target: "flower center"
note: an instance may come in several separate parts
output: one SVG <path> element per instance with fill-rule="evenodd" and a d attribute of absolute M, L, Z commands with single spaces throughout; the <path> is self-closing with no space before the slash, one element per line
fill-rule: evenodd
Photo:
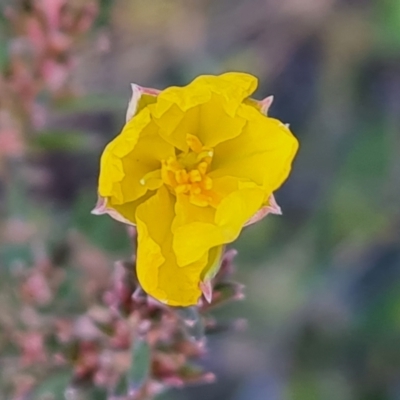
<path fill-rule="evenodd" d="M 161 176 L 163 183 L 167 185 L 174 194 L 183 194 L 188 195 L 191 203 L 201 207 L 205 207 L 214 203 L 214 195 L 212 191 L 213 184 L 212 180 L 207 174 L 209 170 L 213 155 L 213 150 L 208 148 L 204 147 L 200 140 L 194 135 L 188 134 L 186 140 L 189 147 L 189 151 L 167 159 L 162 161 Z"/>

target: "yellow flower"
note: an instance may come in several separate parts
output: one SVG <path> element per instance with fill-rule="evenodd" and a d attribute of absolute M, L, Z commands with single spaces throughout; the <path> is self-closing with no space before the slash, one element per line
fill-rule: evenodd
<path fill-rule="evenodd" d="M 287 127 L 279 121 L 266 116 L 272 97 L 260 102 L 248 98 L 257 88 L 257 78 L 243 73 L 227 73 L 219 76 L 200 76 L 185 87 L 171 87 L 161 91 L 132 85 L 133 93 L 127 114 L 127 122 L 121 133 L 106 147 L 102 156 L 99 183 L 99 201 L 93 213 L 98 214 L 107 213 L 117 220 L 137 226 L 138 235 L 137 266 L 138 278 L 144 290 L 158 300 L 173 306 L 186 306 L 196 304 L 202 292 L 211 300 L 210 281 L 218 270 L 224 245 L 235 240 L 244 226 L 257 221 L 270 212 L 281 213 L 273 197 L 273 192 L 280 187 L 289 174 L 292 161 L 298 148 L 298 142 Z"/>

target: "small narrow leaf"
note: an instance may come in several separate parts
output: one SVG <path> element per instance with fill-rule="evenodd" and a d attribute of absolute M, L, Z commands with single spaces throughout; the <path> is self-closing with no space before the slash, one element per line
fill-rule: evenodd
<path fill-rule="evenodd" d="M 144 386 L 148 378 L 150 373 L 151 363 L 151 350 L 149 345 L 146 341 L 141 338 L 135 338 L 131 351 L 131 365 L 130 369 L 128 373 L 128 377 L 129 395 L 133 395 L 139 392 Z"/>

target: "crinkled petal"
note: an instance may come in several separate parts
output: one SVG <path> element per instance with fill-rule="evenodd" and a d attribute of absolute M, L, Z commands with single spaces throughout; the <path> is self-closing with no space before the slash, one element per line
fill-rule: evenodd
<path fill-rule="evenodd" d="M 252 93 L 257 88 L 257 79 L 250 75 L 242 73 L 229 73 L 218 76 L 200 76 L 188 85 L 184 87 L 169 87 L 158 95 L 156 104 L 149 107 L 156 123 L 160 128 L 160 133 L 166 141 L 183 151 L 187 151 L 186 135 L 190 133 L 198 136 L 204 145 L 212 147 L 221 142 L 239 135 L 245 124 L 245 119 L 237 115 L 237 111 L 242 101 Z"/>
<path fill-rule="evenodd" d="M 232 193 L 222 200 L 216 211 L 214 223 L 204 222 L 194 222 L 181 226 L 175 230 L 173 246 L 177 259 L 178 265 L 182 267 L 191 263 L 199 259 L 213 247 L 232 242 L 237 238 L 243 226 L 250 218 L 262 205 L 265 195 L 264 191 L 259 188 L 245 188 Z"/>
<path fill-rule="evenodd" d="M 159 134 L 168 142 L 179 149 L 186 152 L 188 149 L 187 140 L 187 134 L 191 134 L 196 135 L 204 146 L 211 148 L 222 142 L 235 137 L 241 133 L 246 123 L 245 119 L 236 115 L 233 117 L 229 116 L 225 109 L 221 95 L 212 94 L 206 103 L 196 106 L 184 112 L 174 103 L 162 117 L 155 120 L 159 127 Z"/>
<path fill-rule="evenodd" d="M 241 189 L 250 188 L 254 188 L 258 186 L 252 181 L 248 179 L 239 178 L 234 176 L 223 176 L 213 179 L 213 190 L 219 198 L 223 199 L 232 193 Z"/>
<path fill-rule="evenodd" d="M 201 142 L 208 147 L 213 147 L 222 142 L 236 137 L 241 134 L 246 123 L 245 119 L 235 114 L 231 116 L 226 112 L 226 106 L 223 101 L 222 95 L 213 94 L 211 98 L 207 103 L 203 104 L 199 107 L 199 115 L 200 115 L 197 134 Z"/>
<path fill-rule="evenodd" d="M 138 235 L 137 268 L 138 279 L 141 285 L 146 292 L 158 300 L 173 306 L 187 306 L 196 304 L 201 294 L 199 285 L 202 272 L 207 266 L 208 253 L 204 255 L 182 269 L 178 266 L 175 255 L 172 249 L 172 237 L 171 226 L 174 216 L 174 199 L 165 187 L 161 187 L 155 195 L 140 205 L 137 209 L 136 215 Z"/>
<path fill-rule="evenodd" d="M 177 105 L 173 103 L 170 103 L 168 109 L 159 116 L 155 113 L 156 107 L 160 107 L 160 104 L 163 104 L 164 100 L 159 98 L 156 105 L 148 106 L 152 113 L 154 122 L 158 125 L 159 130 L 159 134 L 164 140 L 180 150 L 185 152 L 188 151 L 188 145 L 186 141 L 187 135 L 188 133 L 194 134 L 197 129 L 199 121 L 199 112 L 198 108 L 192 108 L 185 112 Z"/>
<path fill-rule="evenodd" d="M 99 194 L 103 197 L 109 197 L 115 205 L 122 204 L 133 201 L 147 193 L 148 187 L 141 183 L 141 179 L 147 174 L 160 168 L 161 164 L 161 160 L 169 157 L 175 154 L 173 146 L 164 141 L 158 134 L 158 128 L 151 120 L 149 111 L 145 109 L 139 114 L 128 122 L 119 136 L 116 137 L 106 148 L 102 156 L 101 161 L 99 184 Z"/>
<path fill-rule="evenodd" d="M 137 265 L 138 278 L 144 290 L 158 299 L 158 296 L 154 296 L 155 291 L 158 290 L 158 282 L 159 268 L 165 261 L 169 254 L 163 254 L 167 252 L 162 250 L 162 246 L 171 241 L 171 231 L 170 227 L 174 216 L 174 201 L 171 195 L 165 187 L 161 187 L 156 194 L 139 206 L 136 211 L 136 218 L 138 234 Z"/>
<path fill-rule="evenodd" d="M 239 104 L 245 99 L 249 97 L 256 89 L 258 85 L 258 81 L 257 78 L 249 74 L 238 72 L 228 72 L 230 73 L 225 73 L 218 76 L 203 75 L 194 80 L 193 83 L 198 85 L 211 87 L 214 93 L 217 93 L 223 95 L 227 104 L 231 103 L 231 105 L 235 104 Z M 234 108 L 229 111 L 234 112 Z"/>
<path fill-rule="evenodd" d="M 228 175 L 251 180 L 257 184 L 263 186 L 269 195 L 280 186 L 288 176 L 293 158 L 298 148 L 298 143 L 295 137 L 291 134 L 290 130 L 279 121 L 271 118 L 266 117 L 252 107 L 243 105 L 241 109 L 241 114 L 246 116 L 248 120 L 242 134 L 235 138 L 224 142 L 215 147 L 213 166 L 213 171 L 209 174 L 213 178 L 222 177 Z"/>
<path fill-rule="evenodd" d="M 211 207 L 202 207 L 195 205 L 190 202 L 189 196 L 182 194 L 177 196 L 175 206 L 175 216 L 174 220 L 172 224 L 172 232 L 174 233 L 176 229 L 184 225 L 195 222 L 201 222 L 212 223 L 214 222 L 216 210 Z"/>
<path fill-rule="evenodd" d="M 200 285 L 201 279 L 200 277 L 202 272 L 206 267 L 208 254 L 203 255 L 200 259 L 182 268 L 178 266 L 175 255 L 173 254 L 172 247 L 169 247 L 170 255 L 159 268 L 158 283 L 158 288 L 153 293 L 149 292 L 149 294 L 161 301 L 171 306 L 189 306 L 196 305 L 201 295 Z"/>
<path fill-rule="evenodd" d="M 201 207 L 191 203 L 189 196 L 184 194 L 178 194 L 176 198 L 175 209 L 175 217 L 172 226 L 172 230 L 173 234 L 179 227 L 195 222 L 200 222 L 213 224 L 215 222 L 216 212 L 216 208 L 211 206 L 205 207 Z M 235 177 L 226 176 L 224 177 L 218 178 L 213 181 L 213 187 L 210 193 L 212 195 L 217 199 L 217 203 L 220 203 L 221 201 L 232 193 L 245 188 L 253 188 L 257 186 L 252 182 L 239 179 Z"/>
<path fill-rule="evenodd" d="M 204 103 L 210 99 L 211 93 L 221 94 L 227 102 L 236 102 L 238 104 L 253 93 L 257 87 L 258 81 L 254 76 L 244 73 L 237 73 L 233 72 L 223 74 L 218 76 L 206 75 L 199 76 L 186 86 L 182 87 L 170 87 L 161 92 L 158 97 L 155 116 L 161 116 L 169 108 L 171 104 L 176 104 L 183 112 L 195 106 Z"/>

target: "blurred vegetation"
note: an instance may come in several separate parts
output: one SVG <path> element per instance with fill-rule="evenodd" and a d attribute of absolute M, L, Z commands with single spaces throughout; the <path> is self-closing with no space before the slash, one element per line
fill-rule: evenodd
<path fill-rule="evenodd" d="M 47 313 L 78 313 L 93 303 L 90 286 L 84 298 L 79 288 L 94 271 L 103 271 L 103 277 L 109 276 L 113 260 L 131 255 L 132 247 L 123 227 L 107 218 L 89 215 L 95 202 L 98 159 L 103 146 L 121 129 L 131 81 L 157 88 L 185 84 L 198 74 L 238 70 L 254 73 L 261 79 L 257 97 L 276 95 L 270 114 L 288 123 L 302 144 L 291 178 L 276 195 L 284 216 L 272 216 L 245 231 L 235 246 L 239 250 L 237 278 L 246 284 L 247 299 L 220 311 L 220 318 L 241 317 L 248 319 L 247 330 L 218 336 L 210 340 L 205 365 L 219 377 L 216 383 L 206 386 L 189 388 L 164 395 L 163 400 L 320 400 L 395 400 L 400 398 L 400 131 L 400 2 L 396 0 L 279 0 L 229 0 L 189 2 L 185 0 L 137 0 L 125 2 L 101 1 L 92 30 L 74 44 L 71 53 L 76 61 L 69 75 L 74 92 L 52 97 L 45 89 L 38 94 L 39 104 L 47 109 L 44 122 L 21 138 L 21 150 L 8 154 L 0 132 L 0 209 L 1 325 L 5 327 L 14 313 L 22 325 L 32 318 L 31 309 L 16 309 L 16 290 L 10 283 L 47 258 L 68 278 L 58 290 L 57 301 Z M 0 399 L 5 398 L 9 385 L 23 385 L 24 379 L 15 382 L 8 361 L 18 350 L 18 341 L 10 348 L 4 328 L 0 334 L 1 368 Z M 0 22 L 0 66 L 6 75 L 14 35 L 9 28 L 9 13 Z M 55 376 L 44 370 L 44 389 L 38 387 L 35 398 L 41 399 L 39 391 L 57 393 L 54 399 L 62 398 L 68 376 L 62 371 Z M 2 94 L 0 109 L 9 103 Z"/>

